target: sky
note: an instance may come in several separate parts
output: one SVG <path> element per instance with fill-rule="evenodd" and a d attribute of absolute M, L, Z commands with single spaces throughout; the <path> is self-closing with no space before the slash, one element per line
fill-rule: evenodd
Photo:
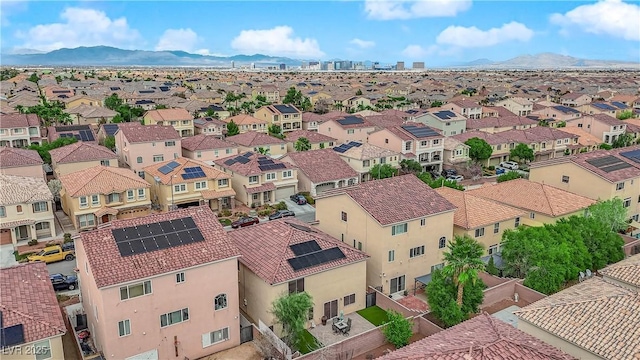
<path fill-rule="evenodd" d="M 640 62 L 640 0 L 558 1 L 416 0 L 304 1 L 75 1 L 2 1 L 0 5 L 0 37 L 3 53 L 22 53 L 25 49 L 47 51 L 63 48 L 104 45 L 127 49 L 152 50 L 181 50 L 193 53 L 217 55 L 261 54 L 309 60 L 345 59 L 386 63 L 423 61 L 428 65 L 458 64 L 479 59 L 502 61 L 521 55 L 548 52 L 588 59 L 618 60 Z"/>

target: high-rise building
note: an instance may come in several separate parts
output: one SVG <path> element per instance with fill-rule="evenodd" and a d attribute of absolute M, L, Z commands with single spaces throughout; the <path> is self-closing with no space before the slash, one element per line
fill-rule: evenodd
<path fill-rule="evenodd" d="M 396 70 L 401 71 L 405 69 L 404 66 L 404 62 L 402 61 L 398 61 L 396 65 Z"/>
<path fill-rule="evenodd" d="M 279 65 L 279 70 L 286 70 L 286 64 L 282 63 L 280 64 Z"/>
<path fill-rule="evenodd" d="M 425 63 L 423 62 L 413 62 L 412 67 L 412 69 L 425 69 Z"/>
<path fill-rule="evenodd" d="M 235 62 L 233 61 L 231 61 L 231 67 L 232 69 L 235 68 Z"/>

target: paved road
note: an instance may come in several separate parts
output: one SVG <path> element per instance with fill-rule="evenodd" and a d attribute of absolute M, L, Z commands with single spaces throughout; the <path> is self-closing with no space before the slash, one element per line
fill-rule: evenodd
<path fill-rule="evenodd" d="M 289 199 L 285 199 L 281 201 L 284 201 L 287 205 L 288 209 L 292 211 L 296 214 L 296 219 L 305 222 L 310 223 L 315 221 L 315 208 L 312 206 L 307 204 L 303 205 L 299 205 L 295 203 Z M 260 218 L 260 223 L 269 222 L 268 218 Z M 228 231 L 234 230 L 229 225 L 223 228 Z"/>
<path fill-rule="evenodd" d="M 75 259 L 71 261 L 62 261 L 48 264 L 47 266 L 49 274 L 53 274 L 60 273 L 66 275 L 74 275 L 76 274 L 74 270 L 77 267 Z M 79 289 L 69 291 L 58 291 L 57 294 L 62 294 L 70 296 L 75 295 L 80 293 Z"/>

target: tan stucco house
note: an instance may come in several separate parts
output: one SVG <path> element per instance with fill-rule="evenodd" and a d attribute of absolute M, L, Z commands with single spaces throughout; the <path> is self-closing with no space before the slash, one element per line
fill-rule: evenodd
<path fill-rule="evenodd" d="M 180 135 L 182 137 L 192 136 L 194 133 L 194 129 L 193 116 L 187 110 L 178 108 L 172 109 L 165 109 L 151 110 L 146 112 L 143 117 L 143 125 L 159 125 L 172 126 Z"/>
<path fill-rule="evenodd" d="M 55 177 L 59 178 L 64 175 L 81 170 L 97 166 L 105 166 L 118 167 L 118 162 L 117 155 L 106 147 L 97 144 L 84 142 L 77 142 L 50 151 L 51 163 Z"/>

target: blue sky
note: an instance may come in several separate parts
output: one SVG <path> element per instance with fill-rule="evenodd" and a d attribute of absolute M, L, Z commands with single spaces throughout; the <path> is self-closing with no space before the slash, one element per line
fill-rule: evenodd
<path fill-rule="evenodd" d="M 386 63 L 424 61 L 429 65 L 446 65 L 479 59 L 504 60 L 520 55 L 550 52 L 590 59 L 640 61 L 640 2 L 626 0 L 572 1 L 374 0 L 357 1 L 153 1 L 80 1 L 22 1 L 1 3 L 1 38 L 3 52 L 20 52 L 22 48 L 48 51 L 64 47 L 106 45 L 129 49 L 160 50 L 182 50 L 195 53 L 225 55 L 258 53 L 302 59 L 334 59 L 371 60 Z"/>

